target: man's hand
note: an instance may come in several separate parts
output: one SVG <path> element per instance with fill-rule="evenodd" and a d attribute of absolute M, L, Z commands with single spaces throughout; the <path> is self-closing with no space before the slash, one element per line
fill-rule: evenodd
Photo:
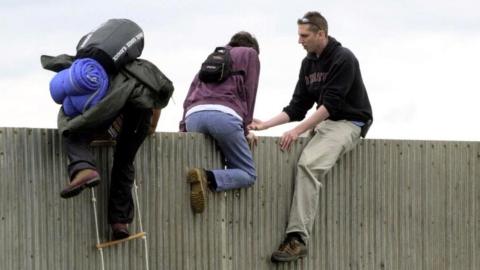
<path fill-rule="evenodd" d="M 253 132 L 249 132 L 247 136 L 246 137 L 247 141 L 251 151 L 253 151 L 257 144 L 258 138 Z"/>
<path fill-rule="evenodd" d="M 251 123 L 247 126 L 248 130 L 262 130 L 266 129 L 265 122 L 254 118 Z"/>
<path fill-rule="evenodd" d="M 300 134 L 297 133 L 295 129 L 292 129 L 292 130 L 285 132 L 281 137 L 279 145 L 282 151 L 286 150 L 290 150 L 290 147 L 292 143 L 296 141 Z"/>

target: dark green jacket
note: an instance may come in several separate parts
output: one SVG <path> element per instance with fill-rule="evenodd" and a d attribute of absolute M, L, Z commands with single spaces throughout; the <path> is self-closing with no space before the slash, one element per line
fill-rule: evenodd
<path fill-rule="evenodd" d="M 123 107 L 127 104 L 137 108 L 141 108 L 162 109 L 167 105 L 174 89 L 172 82 L 152 63 L 143 59 L 137 59 L 121 69 L 119 73 L 110 78 L 110 84 L 109 89 L 105 97 L 99 103 L 82 114 L 72 118 L 66 116 L 61 107 L 58 116 L 57 124 L 60 133 L 81 131 L 83 132 L 96 131 L 101 128 L 106 128 L 118 115 Z M 56 57 L 41 55 L 41 64 L 45 69 L 57 72 L 69 67 L 75 59 L 71 56 L 63 54 Z"/>

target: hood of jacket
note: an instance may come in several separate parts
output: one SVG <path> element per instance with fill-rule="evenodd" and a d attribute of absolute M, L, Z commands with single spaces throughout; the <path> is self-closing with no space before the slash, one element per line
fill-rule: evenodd
<path fill-rule="evenodd" d="M 136 104 L 136 107 L 161 109 L 166 106 L 174 90 L 172 82 L 152 63 L 144 59 L 137 59 L 127 65 L 119 72 L 129 79 L 137 82 L 136 89 L 130 98 L 131 103 Z"/>
<path fill-rule="evenodd" d="M 319 57 L 318 57 L 315 55 L 317 54 L 312 52 L 307 54 L 307 58 L 310 60 L 324 59 L 330 57 L 335 50 L 336 48 L 341 46 L 341 43 L 339 42 L 334 38 L 330 36 L 328 36 L 328 41 L 327 45 L 321 53 Z"/>

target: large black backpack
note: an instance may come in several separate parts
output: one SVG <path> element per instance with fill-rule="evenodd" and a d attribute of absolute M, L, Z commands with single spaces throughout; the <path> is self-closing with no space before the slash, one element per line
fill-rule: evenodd
<path fill-rule="evenodd" d="M 144 35 L 143 31 L 137 24 L 130 20 L 126 19 L 111 19 L 81 38 L 77 46 L 77 53 L 76 58 L 92 58 L 96 60 L 110 73 L 118 71 L 126 64 L 132 61 L 140 56 L 143 50 L 144 44 Z"/>
<path fill-rule="evenodd" d="M 232 62 L 230 54 L 230 49 L 227 47 L 216 47 L 214 51 L 207 58 L 202 64 L 199 73 L 199 78 L 202 82 L 209 83 L 218 83 L 223 82 L 227 78 L 232 75 L 239 74 L 243 74 L 243 71 L 232 71 Z"/>

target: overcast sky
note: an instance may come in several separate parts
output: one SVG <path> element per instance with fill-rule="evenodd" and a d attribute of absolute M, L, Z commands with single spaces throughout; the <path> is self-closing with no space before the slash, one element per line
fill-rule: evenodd
<path fill-rule="evenodd" d="M 204 59 L 216 46 L 225 44 L 236 31 L 245 30 L 255 34 L 260 44 L 261 74 L 254 117 L 264 120 L 278 113 L 290 100 L 305 51 L 298 43 L 296 20 L 309 10 L 318 10 L 329 20 L 329 33 L 357 55 L 373 109 L 374 123 L 368 135 L 368 138 L 436 140 L 480 140 L 479 102 L 480 28 L 480 2 L 471 0 L 443 1 L 426 0 L 388 1 L 373 0 L 363 1 L 261 1 L 257 0 L 231 1 L 97 1 L 35 1 L 1 0 L 0 23 L 2 62 L 0 66 L 0 127 L 40 127 L 55 128 L 59 106 L 50 98 L 48 84 L 55 73 L 41 69 L 40 55 L 75 54 L 75 47 L 80 37 L 110 18 L 128 18 L 136 22 L 145 31 L 145 48 L 141 57 L 152 61 L 173 81 L 175 88 L 173 98 L 163 113 L 156 131 L 177 131 L 182 112 L 182 105 L 191 81 Z M 256 133 L 260 135 L 278 136 L 292 126 L 291 124 Z"/>

